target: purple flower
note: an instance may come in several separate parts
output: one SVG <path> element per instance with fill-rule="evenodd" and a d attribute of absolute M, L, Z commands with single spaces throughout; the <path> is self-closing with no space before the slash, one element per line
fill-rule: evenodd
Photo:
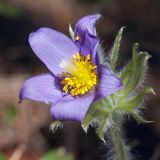
<path fill-rule="evenodd" d="M 40 75 L 26 80 L 22 87 L 20 91 L 20 102 L 24 99 L 29 99 L 49 103 L 52 105 L 50 111 L 52 117 L 56 120 L 73 120 L 82 121 L 91 103 L 98 98 L 103 98 L 112 94 L 122 88 L 122 84 L 121 80 L 106 67 L 98 62 L 98 55 L 99 39 L 96 34 L 95 25 L 96 20 L 101 16 L 98 14 L 84 17 L 77 22 L 75 26 L 74 35 L 73 41 L 67 37 L 63 34 L 51 29 L 47 28 L 41 28 L 37 31 L 29 35 L 29 42 L 34 52 L 39 58 L 47 67 L 51 73 Z"/>

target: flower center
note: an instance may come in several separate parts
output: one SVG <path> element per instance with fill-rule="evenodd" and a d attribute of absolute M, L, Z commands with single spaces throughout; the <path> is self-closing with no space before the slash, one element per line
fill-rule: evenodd
<path fill-rule="evenodd" d="M 64 69 L 65 72 L 60 75 L 63 79 L 60 83 L 64 85 L 63 89 L 66 93 L 70 93 L 72 96 L 83 95 L 93 88 L 97 83 L 98 79 L 96 72 L 96 70 L 97 66 L 95 66 L 91 63 L 91 59 L 90 55 L 88 55 L 85 57 L 77 53 L 76 55 L 75 53 L 70 61 L 62 61 L 60 65 L 60 67 Z"/>

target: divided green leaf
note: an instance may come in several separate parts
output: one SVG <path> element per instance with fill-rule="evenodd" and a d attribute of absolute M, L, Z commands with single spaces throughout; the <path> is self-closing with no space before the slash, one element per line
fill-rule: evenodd
<path fill-rule="evenodd" d="M 130 93 L 134 92 L 137 87 L 138 86 L 142 83 L 144 79 L 144 75 L 146 71 L 147 67 L 147 62 L 150 57 L 150 55 L 148 53 L 144 52 L 137 52 L 137 48 L 138 44 L 135 44 L 133 47 L 133 53 L 132 60 L 130 62 L 123 70 L 120 74 L 120 77 L 123 83 L 124 88 L 123 89 L 123 93 L 125 97 L 130 95 Z"/>
<path fill-rule="evenodd" d="M 145 87 L 145 88 L 139 91 L 135 96 L 128 100 L 126 99 L 122 99 L 119 103 L 118 108 L 125 110 L 127 112 L 131 112 L 137 107 L 141 104 L 144 98 L 145 94 L 149 93 L 153 93 L 154 95 L 154 92 L 152 88 L 150 87 Z"/>
<path fill-rule="evenodd" d="M 104 130 L 107 128 L 107 124 L 111 122 L 109 121 L 110 113 L 111 115 L 113 109 L 111 104 L 111 100 L 108 96 L 107 98 L 101 99 L 92 103 L 85 117 L 85 118 L 82 123 L 82 126 L 85 131 L 87 131 L 88 126 L 93 123 L 96 122 L 98 123 L 97 129 L 97 133 L 99 137 L 99 138 L 103 140 L 104 138 L 103 139 L 104 134 Z"/>
<path fill-rule="evenodd" d="M 97 133 L 100 139 L 104 141 L 104 134 L 107 128 L 112 127 L 115 125 L 114 118 L 115 115 L 121 115 L 121 113 L 128 113 L 132 115 L 137 121 L 138 122 L 143 123 L 147 123 L 150 121 L 146 121 L 138 112 L 137 107 L 140 107 L 143 101 L 145 94 L 151 93 L 155 94 L 153 89 L 150 87 L 144 87 L 143 89 L 141 85 L 144 79 L 144 75 L 146 71 L 147 67 L 147 62 L 150 57 L 149 53 L 143 52 L 138 52 L 138 44 L 136 43 L 133 47 L 133 52 L 131 61 L 124 68 L 119 74 L 121 79 L 123 83 L 123 88 L 115 93 L 105 98 L 96 101 L 92 103 L 82 123 L 82 126 L 85 131 L 87 130 L 88 126 L 94 122 L 97 122 Z M 120 44 L 123 28 L 121 28 L 116 39 L 112 50 L 111 57 L 111 68 L 114 72 L 116 63 L 118 56 L 118 52 Z"/>

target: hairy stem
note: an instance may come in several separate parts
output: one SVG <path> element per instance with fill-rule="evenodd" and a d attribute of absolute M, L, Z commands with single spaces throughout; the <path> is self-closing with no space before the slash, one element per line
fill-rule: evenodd
<path fill-rule="evenodd" d="M 116 156 L 117 157 L 114 159 L 118 160 L 127 160 L 127 156 L 126 158 L 127 155 L 124 154 L 126 154 L 125 150 L 124 146 L 125 148 L 124 144 L 121 130 L 121 122 L 120 117 L 119 119 L 117 115 L 114 115 L 113 118 L 115 125 L 111 128 L 111 132 L 113 144 Z"/>
<path fill-rule="evenodd" d="M 115 151 L 117 159 L 120 160 L 125 160 L 125 154 L 124 150 L 123 143 L 120 130 L 118 127 L 113 127 L 112 130 L 112 138 Z"/>

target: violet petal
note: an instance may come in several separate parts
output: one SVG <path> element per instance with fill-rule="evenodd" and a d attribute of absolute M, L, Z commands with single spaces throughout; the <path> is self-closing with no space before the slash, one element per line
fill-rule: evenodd
<path fill-rule="evenodd" d="M 88 32 L 86 32 L 85 39 L 83 44 L 81 44 L 80 49 L 80 53 L 84 56 L 86 57 L 89 53 L 91 56 L 92 61 L 96 66 L 97 62 L 97 53 L 99 46 L 100 41 L 98 37 L 93 37 L 88 34 Z"/>
<path fill-rule="evenodd" d="M 86 16 L 82 18 L 76 23 L 74 32 L 75 34 L 75 38 L 77 35 L 81 38 L 80 39 L 82 38 L 82 40 L 85 35 L 85 33 L 88 29 L 89 34 L 93 36 L 96 36 L 95 22 L 100 18 L 100 14 L 96 14 L 92 15 Z"/>
<path fill-rule="evenodd" d="M 122 86 L 122 81 L 107 68 L 103 65 L 101 65 L 100 68 L 100 77 L 98 87 L 97 86 L 96 98 L 103 98 L 108 96 L 121 89 L 123 85 Z"/>
<path fill-rule="evenodd" d="M 61 91 L 57 89 L 57 84 L 56 79 L 53 75 L 49 74 L 42 74 L 44 75 L 36 76 L 34 77 L 27 80 L 26 80 L 21 89 L 19 95 L 20 101 L 22 101 L 24 99 L 29 99 L 33 100 L 38 101 L 49 103 L 54 103 L 63 96 Z"/>
<path fill-rule="evenodd" d="M 72 98 L 74 99 L 68 100 L 60 100 L 55 103 L 57 104 L 52 105 L 50 112 L 52 116 L 55 120 L 72 120 L 81 121 L 83 120 L 88 109 L 94 98 L 94 92 L 91 92 L 83 96 Z"/>
<path fill-rule="evenodd" d="M 75 43 L 79 46 L 81 54 L 86 57 L 89 54 L 91 54 L 91 57 L 94 64 L 97 64 L 95 63 L 96 59 L 96 51 L 99 44 L 99 38 L 97 36 L 95 25 L 96 21 L 100 18 L 100 14 L 96 14 L 92 15 L 86 16 L 82 18 L 76 23 L 74 33 Z M 76 36 L 80 37 L 78 38 L 80 39 L 76 40 Z"/>
<path fill-rule="evenodd" d="M 43 61 L 48 68 L 52 73 L 56 75 L 61 73 L 62 72 L 62 68 L 59 67 L 59 66 L 63 59 L 64 60 L 69 59 L 71 58 L 73 54 L 77 53 L 79 50 L 79 49 L 75 43 L 63 34 L 54 30 L 47 28 L 42 28 L 37 31 L 29 35 L 29 42 L 32 48 L 35 53 L 40 59 L 42 61 Z"/>

